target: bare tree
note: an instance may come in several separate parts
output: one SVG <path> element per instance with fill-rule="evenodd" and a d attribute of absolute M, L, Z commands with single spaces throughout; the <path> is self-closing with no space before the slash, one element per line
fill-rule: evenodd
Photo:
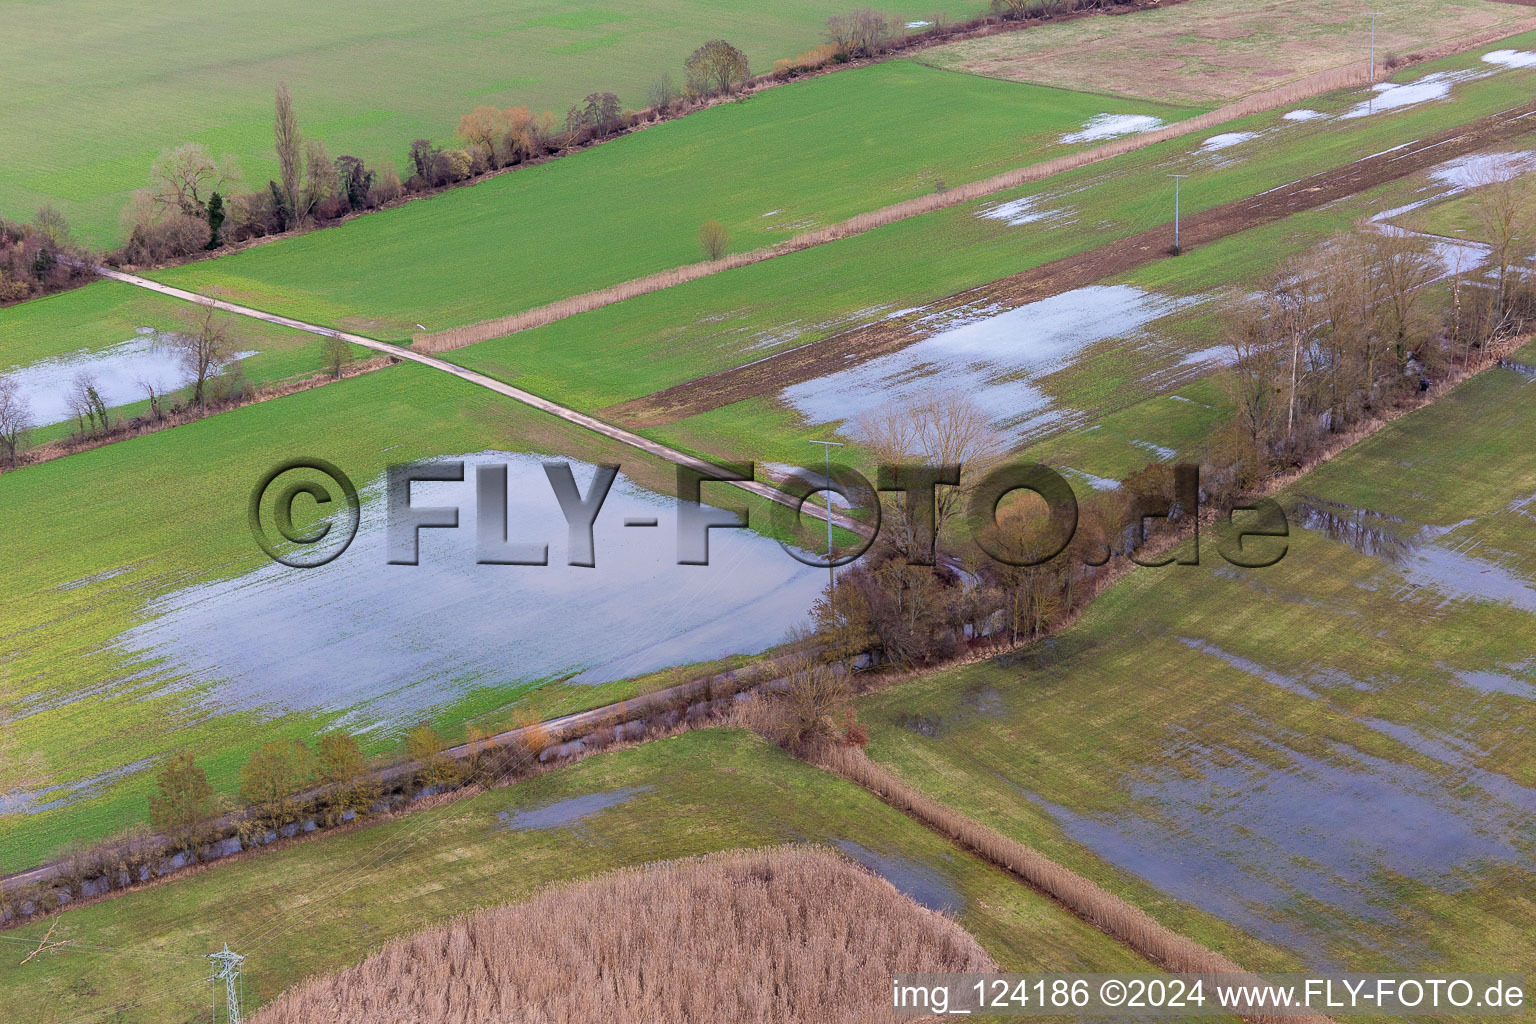
<path fill-rule="evenodd" d="M 285 82 L 278 82 L 275 93 L 275 117 L 274 124 L 275 148 L 280 170 L 282 196 L 287 204 L 287 208 L 290 218 L 296 215 L 300 198 L 303 152 L 302 137 L 293 108 L 291 97 Z"/>
<path fill-rule="evenodd" d="M 323 356 L 323 365 L 332 374 L 335 379 L 340 379 L 343 368 L 350 355 L 350 347 L 348 343 L 336 335 L 329 335 L 324 343 Z"/>
<path fill-rule="evenodd" d="M 31 410 L 25 396 L 21 392 L 19 383 L 14 377 L 0 376 L 0 451 L 4 456 L 8 465 L 15 467 L 17 463 L 18 448 L 24 440 L 31 425 Z"/>
<path fill-rule="evenodd" d="M 1006 454 L 1007 445 L 989 417 L 968 394 L 958 391 L 937 391 L 911 402 L 894 402 L 870 411 L 859 418 L 856 425 L 867 452 L 880 464 L 921 464 L 932 467 L 961 466 L 961 487 L 942 486 L 936 491 L 934 537 L 942 536 L 945 526 L 960 512 L 969 493 Z M 902 504 L 891 521 L 897 525 L 900 549 L 911 556 L 917 539 L 917 524 Z"/>
<path fill-rule="evenodd" d="M 1536 188 L 1529 178 L 1514 175 L 1511 168 L 1490 166 L 1478 175 L 1474 184 L 1477 189 L 1479 219 L 1486 240 L 1490 246 L 1497 274 L 1497 294 L 1494 305 L 1495 313 L 1502 313 L 1509 297 L 1511 270 L 1530 254 L 1536 229 Z"/>
<path fill-rule="evenodd" d="M 221 315 L 212 305 L 200 304 L 185 316 L 185 329 L 168 334 L 166 344 L 176 352 L 190 378 L 194 390 L 192 399 L 199 405 L 205 404 L 205 385 L 232 353 L 233 347 L 229 320 Z"/>
<path fill-rule="evenodd" d="M 1401 231 L 1388 230 L 1366 234 L 1366 247 L 1374 286 L 1371 298 L 1376 332 L 1383 344 L 1392 347 L 1399 372 L 1405 370 L 1411 356 L 1428 331 L 1427 312 L 1424 307 L 1426 288 L 1437 276 L 1438 264 L 1423 240 Z"/>
<path fill-rule="evenodd" d="M 215 191 L 226 190 L 236 177 L 233 167 L 233 158 L 227 156 L 221 161 L 215 161 L 203 145 L 189 142 L 162 152 L 150 168 L 150 195 L 158 208 L 174 210 L 186 216 L 207 220 L 207 202 Z"/>
<path fill-rule="evenodd" d="M 461 117 L 456 132 L 468 145 L 483 147 L 489 168 L 495 168 L 497 164 L 496 142 L 508 133 L 510 108 L 505 112 L 493 106 L 481 105 Z"/>
<path fill-rule="evenodd" d="M 724 40 L 713 40 L 699 47 L 685 62 L 688 92 L 699 96 L 731 92 L 737 85 L 742 84 L 750 77 L 750 64 L 745 54 Z"/>
<path fill-rule="evenodd" d="M 729 232 L 722 223 L 717 220 L 707 220 L 701 224 L 699 231 L 699 242 L 707 258 L 712 261 L 721 259 L 725 254 L 729 246 Z"/>
<path fill-rule="evenodd" d="M 150 414 L 157 421 L 163 420 L 163 410 L 162 405 L 163 397 L 154 378 L 148 375 L 140 375 L 135 382 L 139 389 L 144 391 L 150 407 Z"/>
<path fill-rule="evenodd" d="M 894 21 L 884 14 L 868 8 L 863 8 L 846 15 L 835 15 L 828 18 L 826 24 L 826 33 L 829 41 L 841 51 L 851 57 L 868 57 L 883 52 L 899 34 Z"/>
<path fill-rule="evenodd" d="M 329 157 L 323 142 L 309 139 L 305 146 L 306 173 L 296 214 L 296 219 L 302 223 L 314 213 L 318 205 L 336 194 L 338 178 L 336 167 Z"/>

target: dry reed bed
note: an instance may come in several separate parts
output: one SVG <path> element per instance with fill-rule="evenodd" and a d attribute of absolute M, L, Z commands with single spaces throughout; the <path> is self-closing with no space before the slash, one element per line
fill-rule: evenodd
<path fill-rule="evenodd" d="M 1083 920 L 1165 968 L 1178 973 L 1241 975 L 1247 973 L 1232 960 L 1162 925 L 1139 908 L 1022 843 L 970 819 L 921 793 L 871 761 L 860 749 L 841 746 L 821 752 L 815 760 L 834 773 L 866 789 L 964 849 L 1005 870 L 1056 901 Z M 1244 1019 L 1265 1024 L 1282 1021 L 1325 1024 L 1331 1019 L 1320 1015 L 1271 1016 L 1243 1013 Z"/>
<path fill-rule="evenodd" d="M 395 941 L 357 966 L 304 982 L 280 996 L 253 1018 L 253 1024 L 579 1024 L 710 1021 L 831 1023 L 885 1018 L 893 973 L 998 970 L 977 941 L 952 920 L 916 905 L 883 880 L 827 849 L 781 847 L 730 852 L 624 869 L 554 888 L 523 902 L 486 911 Z"/>
<path fill-rule="evenodd" d="M 776 245 L 675 268 L 561 300 L 523 312 L 455 328 L 413 335 L 413 348 L 430 353 L 448 351 L 552 323 L 565 318 L 709 276 L 859 234 L 906 219 L 967 203 L 994 193 L 1041 180 L 1247 116 L 1255 115 L 1335 90 L 1368 84 L 1372 77 L 1369 65 L 1364 63 L 1314 74 L 1283 86 L 1250 95 L 1211 111 L 1152 131 L 1125 138 L 865 213 L 826 227 L 804 232 Z M 1402 62 L 1399 67 L 1431 60 L 1536 28 L 1536 18 L 1456 40 Z"/>

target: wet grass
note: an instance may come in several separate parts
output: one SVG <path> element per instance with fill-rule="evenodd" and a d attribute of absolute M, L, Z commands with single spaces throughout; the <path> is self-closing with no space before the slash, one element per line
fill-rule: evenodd
<path fill-rule="evenodd" d="M 996 197 L 995 201 L 1040 195 L 1046 207 L 1067 213 L 1063 219 L 1016 226 L 978 216 L 979 203 L 918 217 L 823 246 L 712 276 L 543 327 L 448 353 L 457 362 L 583 409 L 601 408 L 825 337 L 830 334 L 1155 227 L 1171 221 L 1170 172 L 1197 172 L 1182 194 L 1185 215 L 1259 193 L 1525 101 L 1536 72 L 1508 71 L 1457 85 L 1453 102 L 1437 102 L 1347 121 L 1283 122 L 1280 113 L 1261 115 L 1159 145 Z M 1191 294 L 1274 267 L 1277 254 L 1293 252 L 1348 224 L 1355 214 L 1331 207 L 1260 229 L 1262 244 L 1230 239 L 1171 260 L 1157 260 L 1125 277 L 1145 286 Z M 1266 134 L 1222 153 L 1220 163 L 1196 154 L 1202 137 L 1236 129 Z M 1480 65 L 1480 51 L 1406 72 L 1401 79 Z M 1360 99 L 1355 92 L 1340 92 L 1313 100 L 1309 106 L 1330 113 L 1345 111 Z"/>
<path fill-rule="evenodd" d="M 1148 965 L 1053 904 L 853 786 L 785 755 L 747 733 L 714 729 L 596 757 L 545 776 L 366 830 L 291 847 L 63 915 L 53 938 L 130 951 L 107 956 L 83 949 L 46 956 L 0 975 L 0 998 L 8 1005 L 31 1005 L 40 1024 L 116 1008 L 129 1020 L 189 1019 L 207 1009 L 206 952 L 225 942 L 248 955 L 244 972 L 248 1010 L 305 977 L 356 963 L 387 940 L 471 910 L 525 898 L 549 884 L 652 861 L 789 841 L 832 843 L 851 839 L 886 862 L 907 865 L 960 897 L 954 916 L 1007 971 L 1145 971 Z M 517 832 L 500 828 L 498 814 L 626 788 L 633 798 L 562 827 Z M 17 938 L 39 937 L 48 925 L 34 924 L 7 935 Z"/>
<path fill-rule="evenodd" d="M 1536 718 L 1529 653 L 1536 645 L 1536 614 L 1499 598 L 1506 577 L 1536 586 L 1529 501 L 1536 492 L 1536 463 L 1523 439 L 1536 422 L 1524 376 L 1495 369 L 1397 423 L 1299 482 L 1281 501 L 1311 497 L 1403 518 L 1417 538 L 1416 555 L 1400 565 L 1293 526 L 1288 556 L 1272 569 L 1236 570 L 1221 560 L 1208 533 L 1200 566 L 1138 571 L 1097 600 L 1081 623 L 1024 657 L 987 662 L 867 698 L 860 715 L 872 728 L 871 756 L 941 800 L 1039 848 L 1145 907 L 1165 923 L 1256 967 L 1297 960 L 1363 970 L 1503 964 L 1530 970 L 1532 949 L 1519 935 L 1529 907 L 1536 784 L 1531 737 Z M 1460 573 L 1438 573 L 1415 560 L 1445 550 L 1478 560 Z M 1004 713 L 980 714 L 963 699 L 979 687 L 997 691 Z M 1284 949 L 1254 948 L 1234 927 Z"/>
<path fill-rule="evenodd" d="M 140 328 L 170 331 L 183 327 L 182 313 L 190 308 L 186 303 L 126 284 L 102 280 L 68 292 L 0 309 L 0 374 L 41 361 L 70 356 L 82 350 L 98 352 L 133 339 Z M 323 362 L 323 340 L 314 335 L 244 318 L 231 321 L 233 343 L 238 351 L 256 352 L 241 363 L 244 374 L 254 384 L 319 371 Z M 147 408 L 147 403 L 134 402 L 116 411 L 121 415 L 135 415 Z M 41 429 L 34 433 L 34 441 L 48 440 L 62 431 Z"/>
<path fill-rule="evenodd" d="M 483 0 L 457 5 L 450 15 L 403 0 L 337 4 L 318 11 L 300 0 L 279 0 L 256 11 L 228 0 L 213 3 L 115 4 L 91 0 L 49 0 L 12 10 L 0 46 L 0 60 L 33 68 L 30 82 L 9 83 L 10 114 L 0 128 L 0 215 L 28 220 L 44 201 L 59 206 L 86 239 L 101 246 L 120 241 L 119 214 L 161 150 L 191 140 L 236 157 L 246 189 L 259 189 L 278 172 L 272 150 L 272 95 L 278 80 L 289 82 L 307 138 L 323 139 L 332 155 L 356 154 L 369 164 L 402 162 L 412 138 L 424 137 L 452 145 L 458 117 L 480 104 L 550 110 L 558 117 L 589 92 L 611 90 L 631 109 L 644 106 L 651 82 L 667 71 L 680 83 L 684 59 L 704 40 L 723 37 L 745 50 L 757 72 L 820 43 L 827 6 L 810 0 L 719 6 L 684 0 L 559 4 L 541 0 L 494 3 Z M 912 0 L 891 7 L 898 19 L 929 17 L 926 4 Z M 984 5 L 968 2 L 949 8 L 951 18 L 970 17 Z M 207 51 L 209 38 L 221 40 L 216 56 Z"/>
<path fill-rule="evenodd" d="M 124 631 L 145 620 L 150 601 L 198 582 L 233 579 L 264 563 L 246 522 L 248 496 L 262 474 L 283 459 L 314 455 L 336 463 L 361 486 L 393 462 L 488 449 L 549 452 L 593 462 L 618 462 L 628 480 L 665 494 L 676 484 L 673 468 L 628 449 L 594 443 L 590 434 L 429 369 L 403 365 L 1 476 L 0 503 L 11 522 L 28 524 L 8 534 L 6 563 L 0 569 L 0 620 L 10 656 L 0 665 L 0 702 L 29 714 L 14 727 L 22 748 L 43 753 L 51 783 L 70 782 L 184 747 L 196 752 L 219 792 L 234 792 L 239 768 L 256 742 L 279 736 L 308 737 L 340 721 L 344 708 L 328 714 L 266 711 L 216 714 L 200 702 L 218 687 L 217 679 L 162 680 L 154 664 L 141 664 L 111 646 Z M 96 796 L 46 813 L 0 818 L 0 872 L 32 865 L 69 841 L 90 842 L 144 819 L 151 772 L 121 778 Z M 534 683 L 545 682 L 536 709 L 546 715 L 578 710 L 679 681 L 671 672 L 595 687 L 523 678 L 511 664 L 502 677 L 456 689 L 456 698 L 421 711 L 455 736 L 467 721 L 501 723 Z M 395 753 L 397 738 L 374 732 L 364 740 L 374 753 Z M 769 531 L 766 504 L 742 497 L 756 526 Z M 408 588 L 380 599 L 410 603 Z M 344 669 L 317 665 L 320 675 Z"/>
<path fill-rule="evenodd" d="M 1063 145 L 1058 139 L 1100 112 L 1144 111 L 1174 122 L 1195 110 L 1124 102 L 949 73 L 900 60 L 795 83 L 646 129 L 572 156 L 331 228 L 154 276 L 196 290 L 223 288 L 229 297 L 257 307 L 394 339 L 408 337 L 419 323 L 434 331 L 524 310 L 555 300 L 703 259 L 696 234 L 703 220 L 720 220 L 731 232 L 732 252 L 767 246 L 793 233 L 1084 147 Z"/>

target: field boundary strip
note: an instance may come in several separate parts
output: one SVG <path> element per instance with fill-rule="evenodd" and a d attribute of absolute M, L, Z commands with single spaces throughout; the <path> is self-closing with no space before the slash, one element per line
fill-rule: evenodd
<path fill-rule="evenodd" d="M 422 352 L 444 352 L 550 324 L 569 317 L 713 275 L 833 242 L 918 216 L 968 203 L 992 194 L 1114 158 L 1147 147 L 1339 89 L 1369 84 L 1373 77 L 1367 61 L 1314 74 L 1286 85 L 1254 94 L 1165 127 L 1031 165 L 857 215 L 833 225 L 804 232 L 775 245 L 662 271 L 520 312 L 455 328 L 412 334 L 412 346 Z M 1536 17 L 1463 38 L 1425 53 L 1416 63 L 1433 60 L 1536 28 Z M 1383 61 L 1377 68 L 1378 73 L 1388 70 Z"/>
<path fill-rule="evenodd" d="M 209 306 L 230 313 L 326 337 L 334 338 L 403 360 L 427 366 L 488 390 L 676 465 L 713 477 L 719 468 L 704 459 L 692 456 L 493 378 L 406 347 L 256 309 L 156 282 L 133 274 L 98 266 L 96 272 L 107 278 L 146 289 L 184 301 Z M 804 503 L 769 484 L 754 480 L 720 482 L 825 521 L 829 513 L 808 502 Z M 831 512 L 832 524 L 861 536 L 867 534 L 869 526 L 837 512 Z"/>

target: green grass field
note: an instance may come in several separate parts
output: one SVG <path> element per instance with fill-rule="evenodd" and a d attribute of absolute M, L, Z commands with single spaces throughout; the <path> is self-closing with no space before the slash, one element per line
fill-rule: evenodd
<path fill-rule="evenodd" d="M 1225 565 L 1207 532 L 1200 566 L 1138 571 L 1097 600 L 1081 623 L 1026 654 L 954 671 L 868 698 L 861 715 L 872 726 L 871 754 L 928 792 L 1090 874 L 1196 939 L 1222 941 L 1233 926 L 1280 945 L 1310 963 L 1335 962 L 1356 970 L 1440 967 L 1532 969 L 1532 949 L 1522 936 L 1536 886 L 1531 870 L 1536 788 L 1530 737 L 1536 694 L 1529 653 L 1536 639 L 1536 560 L 1530 511 L 1536 465 L 1524 441 L 1534 422 L 1525 376 L 1493 369 L 1307 476 L 1281 497 L 1289 508 L 1304 496 L 1323 499 L 1370 533 L 1405 545 L 1397 562 L 1293 524 L 1287 556 L 1274 568 L 1241 571 Z"/>
<path fill-rule="evenodd" d="M 397 0 L 316 5 L 288 0 L 252 7 L 227 0 L 202 5 L 180 0 L 154 5 L 91 0 L 7 4 L 0 62 L 28 71 L 6 83 L 7 116 L 0 132 L 0 215 L 27 220 L 43 202 L 59 206 L 84 239 L 102 246 L 120 241 L 119 214 L 161 150 L 189 140 L 237 157 L 246 188 L 259 188 L 276 173 L 272 149 L 272 93 L 279 80 L 289 82 L 307 137 L 323 139 L 332 155 L 355 154 L 369 162 L 401 162 L 415 137 L 450 142 L 459 116 L 481 103 L 552 111 L 559 117 L 589 92 L 612 90 L 630 107 L 643 107 L 651 82 L 666 72 L 681 84 L 683 60 L 705 40 L 723 37 L 745 50 L 757 72 L 820 42 L 825 18 L 846 8 L 823 0 L 726 5 L 700 0 L 568 4 L 547 0 L 460 3 L 450 11 Z M 912 0 L 885 8 L 902 20 L 931 17 L 930 8 Z M 967 17 L 982 5 L 968 2 L 949 9 L 951 17 Z"/>
<path fill-rule="evenodd" d="M 952 902 L 954 915 L 1007 971 L 1148 971 L 1150 965 L 1010 877 L 954 849 L 945 840 L 849 784 L 795 760 L 747 733 L 712 729 L 596 757 L 536 779 L 358 832 L 301 844 L 64 914 L 53 936 L 82 946 L 0 972 L 0 999 L 8 1006 L 34 1005 L 38 1024 L 71 1022 L 107 1010 L 123 1021 L 185 1020 L 207 1011 L 209 993 L 203 954 L 225 943 L 245 952 L 246 1008 L 261 1004 L 306 976 L 356 963 L 387 940 L 471 910 L 525 898 L 546 886 L 629 865 L 730 849 L 793 842 L 855 842 L 890 865 L 893 880 L 932 902 Z M 630 799 L 557 827 L 513 832 L 498 815 L 617 790 Z M 40 922 L 6 934 L 10 939 L 36 939 L 48 926 Z"/>
<path fill-rule="evenodd" d="M 432 330 L 490 318 L 703 259 L 696 233 L 704 220 L 717 219 L 730 229 L 732 251 L 770 245 L 803 228 L 833 223 L 859 213 L 1084 147 L 1063 145 L 1058 140 L 1098 113 L 1139 112 L 1177 121 L 1192 110 L 1037 88 L 938 71 L 901 60 L 799 82 L 659 125 L 575 155 L 331 228 L 154 276 L 196 290 L 217 289 L 245 304 L 392 338 L 405 338 L 421 324 Z"/>
<path fill-rule="evenodd" d="M 224 670 L 188 680 L 115 644 L 152 616 L 152 604 L 200 584 L 242 577 L 265 562 L 246 524 L 247 502 L 261 474 L 281 460 L 305 455 L 327 458 L 364 487 L 391 463 L 492 449 L 557 453 L 559 457 L 620 463 L 624 478 L 665 495 L 675 485 L 672 467 L 628 449 L 594 442 L 594 436 L 434 370 L 402 365 L 0 476 L 0 501 L 9 521 L 29 524 L 10 534 L 0 578 L 0 618 L 10 654 L 0 666 L 0 704 L 20 716 L 14 727 L 22 749 L 43 753 L 50 784 L 80 782 L 184 747 L 198 754 L 219 791 L 233 793 L 241 766 L 256 742 L 275 736 L 307 736 L 345 722 L 346 707 L 324 712 L 278 707 L 230 709 L 218 699 Z M 488 677 L 440 680 L 447 687 L 419 712 L 460 737 L 466 722 L 505 724 L 510 706 L 528 700 L 546 718 L 682 681 L 683 668 L 595 686 L 536 679 L 511 662 Z M 141 771 L 87 790 L 66 807 L 0 818 L 0 873 L 37 863 L 69 841 L 90 842 L 145 819 L 152 772 Z M 370 753 L 397 754 L 398 732 L 386 729 L 364 736 Z M 327 635 L 342 636 L 367 624 L 325 611 Z M 725 503 L 747 505 L 755 527 L 768 531 L 767 504 L 741 496 Z M 416 585 L 405 568 L 389 600 L 410 603 Z M 447 633 L 463 625 L 418 614 Z M 725 501 L 731 494 L 705 491 L 705 500 Z M 653 622 L 653 632 L 664 636 L 669 620 Z M 657 541 L 669 554 L 673 540 L 669 532 Z M 551 554 L 563 559 L 563 541 Z"/>
<path fill-rule="evenodd" d="M 1183 191 L 1184 210 L 1189 213 L 1255 194 L 1509 107 L 1527 98 L 1536 73 L 1511 70 L 1456 86 L 1454 103 L 1430 103 L 1348 121 L 1286 122 L 1280 112 L 1248 118 L 1009 192 L 988 201 L 925 215 L 839 241 L 688 283 L 538 328 L 448 353 L 454 361 L 580 408 L 597 409 L 740 364 L 1069 255 L 1171 222 L 1170 171 L 1198 172 Z M 1264 246 L 1223 245 L 1221 260 L 1195 251 L 1178 260 L 1157 262 L 1125 278 L 1147 287 L 1193 293 L 1211 284 L 1263 272 L 1273 256 Z M 1306 217 L 1307 231 L 1276 224 L 1262 237 L 1293 252 L 1350 222 L 1348 213 L 1326 209 Z M 1032 198 L 1060 217 L 1018 226 L 976 216 L 986 204 Z M 1220 162 L 1199 151 L 1203 138 L 1240 130 L 1264 134 L 1222 153 Z M 1360 95 L 1344 91 L 1310 101 L 1307 106 L 1330 114 L 1348 110 Z M 1479 52 L 1405 73 L 1403 80 L 1479 64 Z M 1507 41 L 1510 46 L 1536 44 L 1534 34 Z M 1227 262 L 1236 252 L 1244 262 Z"/>

